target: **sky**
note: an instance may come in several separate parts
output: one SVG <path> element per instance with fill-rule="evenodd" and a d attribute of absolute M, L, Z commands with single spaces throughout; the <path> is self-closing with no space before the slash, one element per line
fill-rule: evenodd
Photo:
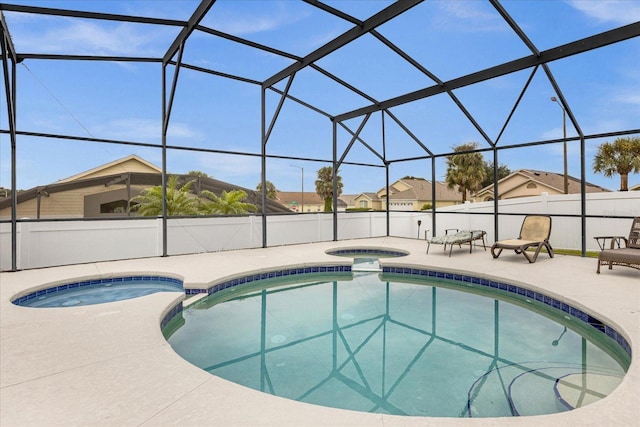
<path fill-rule="evenodd" d="M 162 66 L 156 63 L 27 59 L 17 66 L 18 131 L 110 139 L 149 144 L 162 144 Z M 167 154 L 168 172 L 177 174 L 199 169 L 215 178 L 252 189 L 260 182 L 261 122 L 261 87 L 180 67 L 167 137 L 169 147 L 197 147 L 211 152 L 170 148 Z M 345 160 L 340 169 L 346 195 L 377 191 L 386 184 L 380 155 L 392 161 L 389 171 L 390 182 L 408 175 L 432 180 L 432 160 L 395 161 L 425 157 L 425 147 L 434 154 L 450 153 L 454 146 L 475 141 L 482 149 L 490 146 L 448 94 L 441 94 L 389 109 L 394 118 L 376 112 L 363 124 L 364 116 L 343 123 L 352 133 L 362 126 L 361 139 L 350 147 L 351 133 L 338 126 L 336 156 Z M 424 1 L 376 30 L 443 82 L 529 55 L 529 50 L 487 0 Z M 313 191 L 317 170 L 330 164 L 333 154 L 333 129 L 329 116 L 336 116 L 370 105 L 372 101 L 326 77 L 316 69 L 304 68 L 292 79 L 289 94 L 326 113 L 322 114 L 290 100 L 284 102 L 268 140 L 267 178 L 281 191 Z M 549 63 L 549 68 L 584 135 L 640 128 L 640 37 Z M 163 26 L 4 12 L 17 52 L 28 53 L 162 57 L 178 33 L 179 27 Z M 532 73 L 531 68 L 455 90 L 453 94 L 493 142 L 501 134 L 497 147 L 563 138 L 563 107 L 549 98 L 560 98 L 542 69 L 538 69 L 502 135 L 504 124 Z M 201 25 L 302 57 L 354 27 L 349 23 L 298 0 L 217 0 Z M 640 0 L 581 1 L 507 0 L 500 2 L 540 51 L 640 20 Z M 316 62 L 317 66 L 379 102 L 435 85 L 433 80 L 368 33 Z M 162 153 L 158 148 L 22 136 L 17 137 L 17 188 L 24 189 L 53 182 L 133 154 L 161 167 Z M 186 42 L 183 63 L 262 82 L 292 64 L 294 60 L 233 43 L 198 30 Z M 192 0 L 87 1 L 77 0 L 9 1 L 5 3 L 182 20 L 187 20 L 200 3 Z M 514 171 L 521 168 L 563 172 L 563 147 L 560 143 L 499 151 L 498 162 Z M 363 21 L 392 3 L 388 1 L 338 0 L 325 3 Z M 614 191 L 619 188 L 619 176 L 608 178 L 592 172 L 593 155 L 607 138 L 586 140 L 587 181 Z M 0 134 L 0 187 L 10 187 L 11 160 L 9 135 Z M 580 178 L 579 141 L 568 142 L 568 174 Z M 266 128 L 270 126 L 281 95 L 266 91 Z M 444 180 L 447 165 L 442 157 L 435 161 L 435 179 Z M 5 91 L 0 104 L 0 128 L 8 130 Z M 567 116 L 567 137 L 578 135 Z M 167 81 L 170 86 L 176 67 L 168 67 Z M 640 174 L 630 176 L 629 185 L 640 183 Z M 287 87 L 287 78 L 274 86 L 281 91 Z M 416 143 L 403 127 L 421 142 Z"/>

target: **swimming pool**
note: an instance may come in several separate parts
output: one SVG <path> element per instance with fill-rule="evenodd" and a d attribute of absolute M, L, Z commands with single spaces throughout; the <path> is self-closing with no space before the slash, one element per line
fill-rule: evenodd
<path fill-rule="evenodd" d="M 579 310 L 540 294 L 508 284 L 452 274 L 402 268 L 385 268 L 385 274 L 358 273 L 327 278 L 299 276 L 295 282 L 277 286 L 280 279 L 270 279 L 217 292 L 179 313 L 164 329 L 165 335 L 176 352 L 195 365 L 213 374 L 261 391 L 313 404 L 363 411 L 413 416 L 484 417 L 533 415 L 566 411 L 604 397 L 620 383 L 630 363 L 630 350 L 626 341 L 601 322 Z"/>
<path fill-rule="evenodd" d="M 126 276 L 85 280 L 62 284 L 30 292 L 25 295 L 14 298 L 12 302 L 17 305 L 29 307 L 68 307 L 99 304 L 135 298 L 158 292 L 183 292 L 183 284 L 181 280 L 169 277 L 155 276 Z"/>

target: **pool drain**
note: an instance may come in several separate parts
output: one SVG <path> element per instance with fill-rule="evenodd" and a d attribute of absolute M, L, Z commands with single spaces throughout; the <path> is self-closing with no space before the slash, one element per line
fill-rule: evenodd
<path fill-rule="evenodd" d="M 275 344 L 279 344 L 284 342 L 285 340 L 286 342 L 286 337 L 283 335 L 275 335 L 271 337 L 271 342 Z"/>

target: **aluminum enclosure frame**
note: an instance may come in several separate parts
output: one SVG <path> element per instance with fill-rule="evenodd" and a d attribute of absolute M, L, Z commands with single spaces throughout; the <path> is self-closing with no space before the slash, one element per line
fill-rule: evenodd
<path fill-rule="evenodd" d="M 448 156 L 453 153 L 435 153 L 389 110 L 393 107 L 446 93 L 491 148 L 475 150 L 480 153 L 490 151 L 493 157 L 495 182 L 497 177 L 498 155 L 500 150 L 558 143 L 558 139 L 530 142 L 505 146 L 499 144 L 499 140 L 535 74 L 542 68 L 578 135 L 565 141 L 580 140 L 582 256 L 586 255 L 586 181 L 585 140 L 611 136 L 630 135 L 640 133 L 640 129 L 622 129 L 604 134 L 584 135 L 579 123 L 547 64 L 554 61 L 600 48 L 640 36 L 640 21 L 542 51 L 538 50 L 523 30 L 497 0 L 487 0 L 530 51 L 530 55 L 456 78 L 444 81 L 379 33 L 376 28 L 416 6 L 424 0 L 404 0 L 395 2 L 363 21 L 317 0 L 302 0 L 310 6 L 344 20 L 353 25 L 350 29 L 307 55 L 302 57 L 268 46 L 257 43 L 201 25 L 201 21 L 208 13 L 215 12 L 215 0 L 202 0 L 187 21 L 19 5 L 0 3 L 3 72 L 9 129 L 0 129 L 0 133 L 8 134 L 11 140 L 12 240 L 12 269 L 16 270 L 17 199 L 16 176 L 17 135 L 23 135 L 106 143 L 155 147 L 162 149 L 163 202 L 163 256 L 167 256 L 167 219 L 166 201 L 167 149 L 236 154 L 259 157 L 261 161 L 262 205 L 266 207 L 266 159 L 271 158 L 325 162 L 331 164 L 335 172 L 344 164 L 385 168 L 387 193 L 389 188 L 389 166 L 395 163 L 422 159 L 431 160 L 431 180 L 435 182 L 436 159 Z M 162 146 L 139 142 L 36 133 L 16 128 L 16 65 L 25 60 L 71 60 L 158 63 L 162 68 Z M 167 135 L 176 88 L 181 67 L 261 87 L 261 153 L 254 153 L 172 146 L 168 144 Z M 162 58 L 91 55 L 48 54 L 33 52 L 16 52 L 2 11 L 124 22 L 139 23 L 180 28 L 180 32 L 167 49 Z M 316 62 L 366 34 L 370 34 L 401 58 L 435 83 L 431 86 L 390 99 L 379 100 L 320 67 Z M 295 61 L 294 63 L 262 81 L 205 68 L 182 62 L 184 46 L 195 31 L 223 39 Z M 269 137 L 285 101 L 295 102 L 329 119 L 332 127 L 332 159 L 324 159 L 271 155 L 267 149 Z M 452 91 L 457 89 L 526 69 L 533 70 L 496 139 L 492 139 Z M 313 105 L 313 100 L 302 100 L 288 94 L 296 73 L 308 66 L 340 85 L 370 102 L 369 106 L 333 115 Z M 388 159 L 386 152 L 385 122 L 392 119 L 424 152 L 424 156 L 400 159 Z M 378 152 L 359 135 L 370 116 L 379 112 L 382 116 L 382 153 Z M 355 143 L 360 143 L 380 159 L 380 164 L 346 162 L 349 151 Z M 267 90 L 280 95 L 278 106 L 270 119 L 267 118 L 266 101 Z M 352 135 L 344 152 L 338 152 L 338 126 Z M 498 239 L 498 187 L 494 187 L 494 237 Z M 263 247 L 267 247 L 267 213 L 262 210 Z M 350 129 L 345 122 L 362 116 L 362 122 L 357 130 Z M 338 240 L 337 209 L 333 209 L 333 239 Z M 337 206 L 337 183 L 334 179 L 333 206 Z M 436 229 L 435 203 L 432 208 L 432 231 Z M 274 85 L 288 78 L 284 91 L 280 90 Z M 387 235 L 389 235 L 389 201 L 387 200 Z M 170 65 L 173 69 L 172 84 L 168 84 Z M 433 186 L 431 199 L 435 200 L 435 186 Z"/>

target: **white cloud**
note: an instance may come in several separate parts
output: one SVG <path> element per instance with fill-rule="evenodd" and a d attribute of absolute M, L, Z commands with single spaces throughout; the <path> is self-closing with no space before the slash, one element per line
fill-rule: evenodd
<path fill-rule="evenodd" d="M 499 14 L 482 9 L 486 3 L 476 2 L 442 1 L 444 2 L 437 2 L 438 7 L 442 13 L 438 22 L 439 27 L 452 31 L 463 31 L 467 32 L 484 31 L 498 31 L 506 29 L 505 24 Z"/>
<path fill-rule="evenodd" d="M 130 141 L 139 142 L 160 143 L 161 137 L 161 122 L 158 120 L 135 118 L 126 118 L 122 119 L 116 119 L 98 126 L 93 126 L 92 132 L 97 137 L 102 137 Z M 188 139 L 190 143 L 202 140 L 202 134 L 198 131 L 191 128 L 186 124 L 178 122 L 171 122 L 167 134 L 169 138 Z"/>
<path fill-rule="evenodd" d="M 617 24 L 628 24 L 640 20 L 640 3 L 636 1 L 628 0 L 569 0 L 568 4 L 590 17 L 594 18 L 601 22 L 613 22 Z"/>
<path fill-rule="evenodd" d="M 170 44 L 176 30 L 156 28 L 128 23 L 102 23 L 68 18 L 54 19 L 44 19 L 33 22 L 27 22 L 23 25 L 12 27 L 12 36 L 18 50 L 22 52 L 31 52 L 81 54 L 124 56 L 161 56 Z"/>
<path fill-rule="evenodd" d="M 628 93 L 623 93 L 616 96 L 615 96 L 614 100 L 621 103 L 625 104 L 629 104 L 637 106 L 640 106 L 640 93 L 630 93 L 626 92 Z"/>
<path fill-rule="evenodd" d="M 222 16 L 215 15 L 217 19 L 214 28 L 224 32 L 239 36 L 275 30 L 301 20 L 308 16 L 309 12 L 293 14 L 287 7 L 287 2 L 276 2 L 276 9 L 258 14 L 251 14 L 251 9 L 241 9 L 238 14 L 232 13 L 227 13 Z"/>

